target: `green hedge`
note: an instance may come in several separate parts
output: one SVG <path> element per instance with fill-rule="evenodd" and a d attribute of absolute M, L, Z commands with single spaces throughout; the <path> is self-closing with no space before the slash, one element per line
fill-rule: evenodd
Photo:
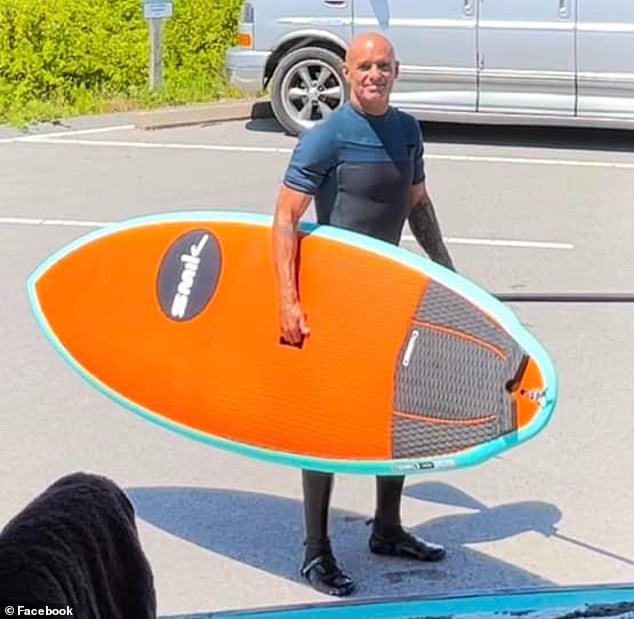
<path fill-rule="evenodd" d="M 40 116 L 52 111 L 66 108 L 79 112 L 119 106 L 124 107 L 131 102 L 184 102 L 219 96 L 227 93 L 223 77 L 224 51 L 235 42 L 237 20 L 243 0 L 173 0 L 174 16 L 164 21 L 163 35 L 164 89 L 160 94 L 149 94 L 148 86 L 149 34 L 141 0 L 0 0 L 0 118 L 5 120 L 13 115 Z"/>

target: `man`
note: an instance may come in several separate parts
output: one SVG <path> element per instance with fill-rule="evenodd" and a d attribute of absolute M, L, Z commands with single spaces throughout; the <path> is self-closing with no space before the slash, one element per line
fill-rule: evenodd
<path fill-rule="evenodd" d="M 291 158 L 277 202 L 273 230 L 273 250 L 279 297 L 281 337 L 292 345 L 298 345 L 311 332 L 296 288 L 297 224 L 314 197 L 318 222 L 337 226 L 364 233 L 394 244 L 399 244 L 404 223 L 408 221 L 413 234 L 431 259 L 453 269 L 453 265 L 442 238 L 425 184 L 422 138 L 417 120 L 389 106 L 389 99 L 393 84 L 398 75 L 398 64 L 391 43 L 380 34 L 368 33 L 355 38 L 349 47 L 343 69 L 350 88 L 350 101 L 301 137 Z M 300 573 L 317 591 L 344 597 L 354 590 L 354 582 L 339 566 L 333 554 L 328 535 L 328 512 L 333 483 L 331 474 L 303 470 L 304 507 L 306 532 L 304 562 Z M 424 541 L 403 530 L 399 519 L 404 476 L 376 478 L 377 505 L 369 546 L 372 553 L 432 561 L 443 559 L 445 552 L 441 546 Z"/>

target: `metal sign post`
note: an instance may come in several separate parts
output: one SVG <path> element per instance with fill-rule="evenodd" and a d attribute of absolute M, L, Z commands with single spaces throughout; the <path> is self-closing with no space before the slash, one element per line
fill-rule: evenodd
<path fill-rule="evenodd" d="M 171 0 L 144 0 L 144 17 L 149 22 L 150 40 L 149 82 L 151 91 L 157 90 L 162 84 L 162 25 L 163 19 L 172 17 L 173 11 L 173 6 Z"/>

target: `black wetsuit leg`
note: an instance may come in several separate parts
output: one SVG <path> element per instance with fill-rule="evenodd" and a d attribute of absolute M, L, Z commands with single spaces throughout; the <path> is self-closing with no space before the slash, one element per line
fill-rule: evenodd
<path fill-rule="evenodd" d="M 350 594 L 354 590 L 355 585 L 351 578 L 342 571 L 333 555 L 328 534 L 328 525 L 330 501 L 334 482 L 333 474 L 303 470 L 303 480 L 304 502 L 306 533 L 306 548 L 304 561 L 301 571 L 302 575 L 312 587 L 319 591 L 330 595 L 343 596 Z"/>
<path fill-rule="evenodd" d="M 334 481 L 334 477 L 331 473 L 303 470 L 302 475 L 304 499 L 304 510 L 306 533 L 306 562 L 325 552 L 330 552 L 330 546 L 328 532 L 328 523 L 330 503 Z"/>
<path fill-rule="evenodd" d="M 405 476 L 378 476 L 376 481 L 377 503 L 372 531 L 369 542 L 370 550 L 376 554 L 409 558 L 424 561 L 439 561 L 445 557 L 445 549 L 440 545 L 426 541 L 404 530 L 401 525 L 401 505 Z"/>
<path fill-rule="evenodd" d="M 376 481 L 376 507 L 374 524 L 376 528 L 385 529 L 400 527 L 401 521 L 400 517 L 401 501 L 405 478 L 404 476 L 377 476 Z"/>

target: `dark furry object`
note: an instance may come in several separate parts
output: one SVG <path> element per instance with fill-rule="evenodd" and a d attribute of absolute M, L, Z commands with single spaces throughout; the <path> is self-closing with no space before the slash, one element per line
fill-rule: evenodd
<path fill-rule="evenodd" d="M 73 608 L 75 617 L 86 619 L 156 619 L 156 602 L 152 571 L 141 547 L 136 527 L 134 509 L 124 492 L 112 481 L 103 477 L 84 473 L 75 473 L 59 479 L 38 496 L 7 524 L 0 534 L 0 600 L 27 605 L 68 605 Z"/>

